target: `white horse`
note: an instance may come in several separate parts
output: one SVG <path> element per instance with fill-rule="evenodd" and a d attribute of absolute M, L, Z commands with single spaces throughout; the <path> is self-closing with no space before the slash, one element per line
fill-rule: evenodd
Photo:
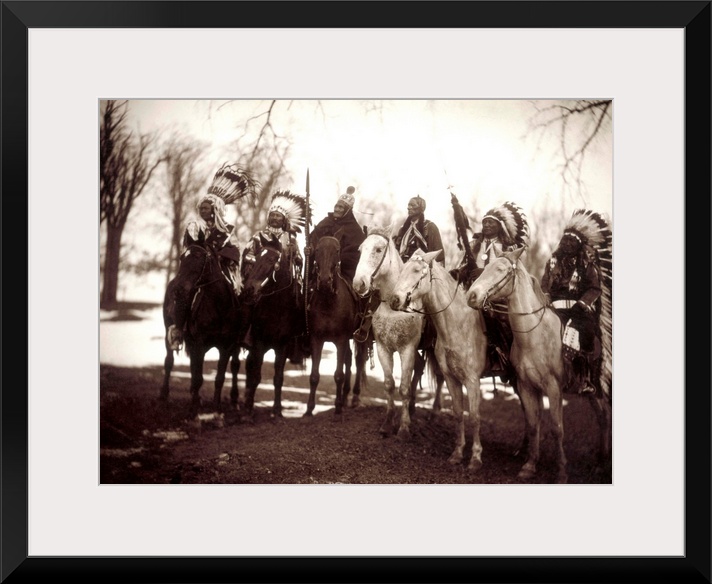
<path fill-rule="evenodd" d="M 525 415 L 529 446 L 526 461 L 519 473 L 519 479 L 530 480 L 536 473 L 540 450 L 542 412 L 544 408 L 543 398 L 547 396 L 557 452 L 557 483 L 567 483 L 566 459 L 564 448 L 563 393 L 568 384 L 571 373 L 566 366 L 562 353 L 562 324 L 560 318 L 550 306 L 537 281 L 529 274 L 520 258 L 525 248 L 506 253 L 488 265 L 466 294 L 468 305 L 478 310 L 486 308 L 490 302 L 507 298 L 508 314 L 514 337 L 511 352 L 511 360 L 517 372 L 518 390 Z M 603 466 L 610 461 L 611 410 L 608 396 L 603 391 L 589 395 L 589 400 L 597 416 L 601 431 L 600 438 L 599 465 Z"/>
<path fill-rule="evenodd" d="M 468 406 L 468 423 L 472 431 L 472 452 L 467 469 L 476 472 L 482 466 L 480 434 L 480 405 L 481 399 L 480 380 L 487 363 L 487 339 L 482 315 L 467 305 L 465 291 L 435 259 L 441 251 L 425 253 L 415 253 L 404 265 L 389 302 L 392 309 L 427 315 L 433 320 L 437 333 L 435 353 L 452 399 L 457 428 L 456 446 L 449 459 L 450 464 L 462 463 L 466 437 L 463 409 L 465 408 L 463 384 L 467 390 Z"/>
<path fill-rule="evenodd" d="M 396 413 L 394 396 L 395 382 L 393 375 L 394 353 L 400 354 L 401 374 L 399 392 L 401 399 L 401 415 L 397 433 L 399 438 L 409 438 L 411 416 L 414 412 L 416 388 L 422 374 L 425 363 L 417 352 L 425 324 L 423 315 L 396 311 L 390 308 L 388 301 L 404 264 L 398 253 L 391 236 L 393 228 L 393 224 L 387 227 L 371 227 L 367 236 L 360 246 L 360 258 L 353 281 L 354 290 L 363 298 L 378 289 L 382 301 L 372 316 L 372 327 L 379 361 L 384 373 L 384 380 L 387 397 L 387 414 L 380 431 L 384 436 L 392 434 L 395 428 L 394 420 Z M 438 380 L 434 404 L 435 411 L 439 408 L 441 384 Z"/>

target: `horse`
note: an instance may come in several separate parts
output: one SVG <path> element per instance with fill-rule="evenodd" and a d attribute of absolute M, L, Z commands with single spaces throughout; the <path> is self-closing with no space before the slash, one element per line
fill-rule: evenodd
<path fill-rule="evenodd" d="M 399 391 L 401 399 L 401 413 L 397 433 L 398 438 L 407 439 L 410 435 L 410 422 L 415 410 L 415 392 L 426 365 L 430 366 L 436 380 L 436 390 L 433 408 L 436 412 L 440 405 L 440 394 L 444 378 L 437 367 L 432 342 L 424 336 L 425 316 L 415 313 L 406 313 L 392 309 L 388 303 L 398 277 L 404 265 L 391 237 L 394 225 L 386 227 L 371 227 L 366 238 L 360 245 L 360 257 L 353 284 L 355 291 L 364 298 L 376 291 L 380 292 L 381 301 L 372 318 L 372 328 L 379 360 L 384 372 L 384 380 L 387 397 L 386 417 L 379 430 L 382 435 L 387 436 L 393 433 L 396 413 L 394 398 L 395 383 L 393 375 L 394 354 L 398 352 L 401 363 L 401 375 Z M 421 347 L 424 351 L 425 358 L 417 352 Z"/>
<path fill-rule="evenodd" d="M 296 268 L 290 256 L 290 249 L 284 250 L 278 240 L 269 241 L 262 238 L 263 247 L 250 271 L 244 278 L 241 300 L 249 314 L 249 333 L 243 342 L 248 348 L 246 363 L 246 386 L 243 418 L 252 422 L 255 392 L 261 380 L 261 372 L 265 353 L 274 349 L 274 400 L 271 415 L 273 419 L 282 418 L 281 392 L 284 378 L 284 370 L 289 351 L 299 336 L 303 335 L 305 327 L 303 296 L 300 280 L 295 272 Z"/>
<path fill-rule="evenodd" d="M 236 401 L 238 393 L 237 377 L 240 367 L 238 337 L 241 315 L 238 299 L 233 286 L 221 269 L 219 258 L 211 251 L 197 244 L 186 248 L 181 256 L 178 273 L 168 284 L 164 295 L 163 310 L 166 355 L 164 361 L 164 376 L 159 398 L 163 402 L 167 401 L 169 393 L 169 379 L 174 363 L 174 352 L 181 350 L 181 336 L 184 340 L 186 352 L 190 360 L 190 370 L 191 374 L 190 391 L 191 396 L 190 417 L 196 417 L 200 405 L 200 390 L 203 380 L 204 355 L 212 348 L 217 348 L 219 355 L 214 386 L 213 406 L 216 411 L 221 410 L 221 397 L 228 361 L 231 361 L 232 383 L 231 394 Z M 176 330 L 176 310 L 188 311 L 183 332 Z"/>
<path fill-rule="evenodd" d="M 514 251 L 505 253 L 489 264 L 467 292 L 467 305 L 479 310 L 489 308 L 491 300 L 506 299 L 509 320 L 512 328 L 513 340 L 510 357 L 517 374 L 519 396 L 524 410 L 528 441 L 526 460 L 518 475 L 520 480 L 529 480 L 535 476 L 540 452 L 541 414 L 543 407 L 543 397 L 547 397 L 557 449 L 557 483 L 567 483 L 566 459 L 563 446 L 564 433 L 563 422 L 563 394 L 570 382 L 571 373 L 564 360 L 562 349 L 563 325 L 557 313 L 548 303 L 537 280 L 528 273 L 520 257 L 526 248 L 520 248 Z M 599 467 L 610 459 L 611 404 L 610 397 L 600 388 L 594 393 L 588 395 L 598 421 L 600 430 L 599 455 Z"/>
<path fill-rule="evenodd" d="M 480 405 L 481 399 L 480 380 L 487 365 L 487 339 L 482 315 L 467 305 L 464 290 L 458 283 L 435 259 L 442 251 L 423 253 L 416 252 L 404 265 L 391 294 L 389 304 L 392 309 L 425 315 L 431 318 L 436 330 L 435 354 L 452 398 L 452 404 L 457 430 L 455 449 L 449 458 L 451 465 L 463 462 L 466 439 L 463 386 L 467 389 L 468 407 L 468 421 L 472 435 L 472 451 L 467 467 L 469 471 L 476 472 L 482 467 L 482 447 L 480 439 Z"/>
<path fill-rule="evenodd" d="M 307 325 L 309 334 L 311 363 L 310 390 L 305 416 L 311 416 L 315 406 L 315 395 L 320 379 L 319 367 L 325 342 L 332 342 L 336 348 L 337 362 L 334 377 L 336 386 L 335 415 L 340 417 L 350 390 L 351 366 L 353 355 L 350 342 L 360 322 L 359 299 L 353 291 L 351 286 L 340 272 L 340 240 L 333 236 L 322 236 L 319 240 L 314 252 L 315 262 L 315 287 L 309 299 L 307 314 Z M 360 394 L 360 381 L 365 378 L 365 364 L 367 356 L 366 344 L 354 341 L 356 352 L 357 378 L 354 390 Z"/>

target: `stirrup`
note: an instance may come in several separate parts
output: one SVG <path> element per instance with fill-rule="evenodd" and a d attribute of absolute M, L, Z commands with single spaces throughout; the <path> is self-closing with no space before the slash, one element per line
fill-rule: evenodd
<path fill-rule="evenodd" d="M 360 326 L 353 334 L 353 340 L 357 342 L 361 343 L 366 341 L 368 337 L 368 329 L 364 330 Z"/>

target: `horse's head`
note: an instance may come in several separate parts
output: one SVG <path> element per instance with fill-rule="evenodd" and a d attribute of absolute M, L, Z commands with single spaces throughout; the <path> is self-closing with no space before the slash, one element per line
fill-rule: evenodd
<path fill-rule="evenodd" d="M 404 311 L 410 308 L 420 311 L 422 307 L 422 297 L 432 289 L 432 264 L 441 253 L 440 250 L 427 253 L 417 250 L 404 265 L 391 296 L 389 302 L 391 309 Z"/>
<path fill-rule="evenodd" d="M 467 303 L 471 308 L 478 309 L 487 308 L 490 301 L 506 298 L 513 293 L 517 265 L 522 254 L 526 248 L 522 247 L 516 250 L 502 254 L 489 264 L 485 268 L 481 275 L 476 279 L 466 294 Z"/>
<path fill-rule="evenodd" d="M 324 290 L 335 291 L 335 284 L 338 273 L 340 262 L 340 252 L 341 248 L 339 238 L 331 236 L 323 236 L 319 240 L 314 252 L 316 277 L 316 285 L 317 289 Z"/>
<path fill-rule="evenodd" d="M 245 302 L 249 304 L 257 302 L 261 296 L 275 286 L 278 280 L 278 276 L 282 268 L 281 264 L 282 256 L 281 246 L 266 246 L 263 247 L 249 273 L 243 283 L 242 297 Z"/>
<path fill-rule="evenodd" d="M 178 272 L 174 279 L 174 289 L 176 294 L 189 294 L 197 285 L 209 282 L 213 277 L 214 262 L 210 261 L 213 259 L 211 252 L 199 245 L 191 245 L 182 253 L 179 263 Z"/>
<path fill-rule="evenodd" d="M 392 225 L 387 227 L 371 227 L 367 236 L 359 247 L 360 257 L 353 280 L 353 288 L 362 298 L 379 287 L 375 280 L 386 272 L 390 270 L 392 265 L 397 265 L 399 271 L 402 264 L 391 238 Z"/>

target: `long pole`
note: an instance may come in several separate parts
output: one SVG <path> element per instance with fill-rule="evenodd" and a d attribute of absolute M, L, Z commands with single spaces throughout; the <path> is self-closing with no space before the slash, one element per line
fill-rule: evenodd
<path fill-rule="evenodd" d="M 306 209 L 305 213 L 306 217 L 305 232 L 305 247 L 304 260 L 305 264 L 304 273 L 303 295 L 304 301 L 306 330 L 308 334 L 308 293 L 309 287 L 308 282 L 309 278 L 310 256 L 306 251 L 309 250 L 310 228 L 311 217 L 310 214 L 310 188 L 309 169 L 307 169 L 306 180 Z"/>

